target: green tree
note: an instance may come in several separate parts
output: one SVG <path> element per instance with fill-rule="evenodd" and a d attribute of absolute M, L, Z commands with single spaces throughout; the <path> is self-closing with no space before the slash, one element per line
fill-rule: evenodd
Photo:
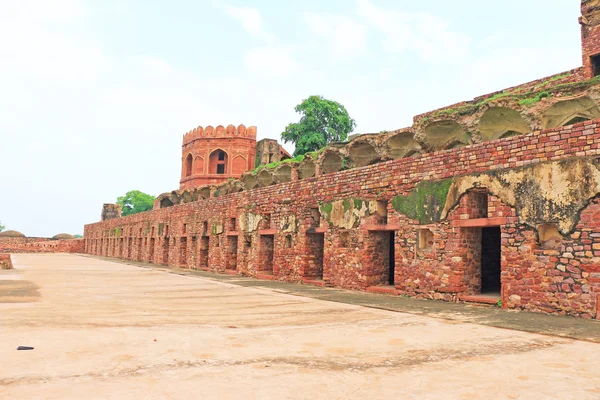
<path fill-rule="evenodd" d="M 122 208 L 122 215 L 125 216 L 134 214 L 146 211 L 152 209 L 155 198 L 154 196 L 144 193 L 138 190 L 133 190 L 126 193 L 125 196 L 121 196 L 117 198 L 117 204 L 120 204 Z"/>
<path fill-rule="evenodd" d="M 321 96 L 311 96 L 295 107 L 295 111 L 301 114 L 301 118 L 299 122 L 289 124 L 281 135 L 283 142 L 291 142 L 295 144 L 295 149 L 294 156 L 321 149 L 330 143 L 345 141 L 356 125 L 355 121 L 350 117 L 345 107 L 337 102 L 325 99 Z"/>
<path fill-rule="evenodd" d="M 5 228 L 5 227 L 0 221 L 0 232 L 2 232 Z"/>
<path fill-rule="evenodd" d="M 83 238 L 83 235 L 79 234 L 76 234 L 72 236 L 77 239 L 82 238 Z"/>

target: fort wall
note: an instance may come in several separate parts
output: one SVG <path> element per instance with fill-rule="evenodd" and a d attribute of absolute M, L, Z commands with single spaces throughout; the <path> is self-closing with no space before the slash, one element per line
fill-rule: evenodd
<path fill-rule="evenodd" d="M 503 307 L 596 318 L 600 286 L 600 168 L 596 160 L 600 155 L 600 119 L 518 136 L 507 137 L 454 149 L 435 151 L 303 179 L 297 170 L 288 182 L 232 193 L 211 193 L 204 199 L 85 226 L 85 251 L 92 254 L 294 282 L 303 282 L 352 289 L 377 291 L 450 301 L 467 300 L 482 293 L 494 274 L 486 272 L 486 259 L 498 256 L 498 291 Z M 497 248 L 495 252 L 484 250 L 486 246 Z"/>
<path fill-rule="evenodd" d="M 54 252 L 65 253 L 84 253 L 84 239 L 65 239 L 55 240 L 46 238 L 16 237 L 0 237 L 0 253 L 50 253 Z"/>

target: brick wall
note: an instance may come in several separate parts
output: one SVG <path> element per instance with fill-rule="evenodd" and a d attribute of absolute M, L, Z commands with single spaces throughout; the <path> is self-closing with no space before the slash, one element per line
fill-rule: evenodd
<path fill-rule="evenodd" d="M 483 195 L 476 191 L 466 192 L 444 221 L 425 226 L 394 210 L 390 201 L 396 196 L 409 194 L 418 182 L 438 180 L 577 157 L 596 158 L 600 155 L 600 121 L 587 121 L 576 125 L 402 159 L 184 204 L 88 225 L 85 229 L 85 252 L 190 268 L 202 268 L 218 272 L 235 271 L 245 275 L 292 281 L 316 280 L 331 286 L 362 290 L 377 285 L 385 285 L 389 277 L 389 231 L 395 231 L 394 250 L 394 291 L 418 297 L 456 301 L 463 295 L 477 294 L 481 287 L 481 228 L 460 225 L 465 221 L 494 221 L 500 218 L 502 262 L 501 267 L 503 307 L 574 315 L 595 318 L 600 286 L 600 202 L 596 198 L 581 213 L 581 220 L 574 233 L 565 238 L 560 248 L 550 250 L 541 248 L 534 229 L 521 224 L 515 210 L 490 193 Z M 387 202 L 387 218 L 362 218 L 358 224 L 346 230 L 322 221 L 315 223 L 315 206 L 340 199 L 360 199 Z M 234 270 L 231 261 L 231 235 L 237 235 L 237 256 Z M 231 218 L 236 218 L 238 226 L 233 232 L 227 226 Z M 419 237 L 429 243 L 420 248 Z M 256 216 L 263 217 L 259 224 L 254 224 Z"/>
<path fill-rule="evenodd" d="M 44 238 L 12 238 L 0 237 L 0 252 L 13 253 L 46 253 L 50 252 L 73 253 L 84 253 L 84 239 L 69 239 L 55 240 Z"/>
<path fill-rule="evenodd" d="M 5 269 L 12 269 L 13 267 L 10 254 L 0 254 L 0 270 Z"/>

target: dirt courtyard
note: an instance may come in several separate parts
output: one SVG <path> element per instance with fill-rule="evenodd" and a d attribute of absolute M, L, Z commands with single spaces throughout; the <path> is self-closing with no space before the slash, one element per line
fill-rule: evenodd
<path fill-rule="evenodd" d="M 244 287 L 200 277 L 181 276 L 167 272 L 72 255 L 54 254 L 46 255 L 13 255 L 15 270 L 0 272 L 0 399 L 160 398 L 255 399 L 558 399 L 600 399 L 600 344 L 350 305 L 283 294 L 267 288 Z M 19 345 L 35 347 L 33 351 L 16 351 Z"/>

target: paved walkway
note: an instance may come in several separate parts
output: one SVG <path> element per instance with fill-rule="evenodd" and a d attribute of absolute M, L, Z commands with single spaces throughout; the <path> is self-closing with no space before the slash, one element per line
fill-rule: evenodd
<path fill-rule="evenodd" d="M 93 258 L 59 254 L 43 255 L 14 255 L 14 271 L 0 271 L 0 398 L 88 398 L 351 399 L 355 398 L 444 399 L 600 399 L 600 344 L 591 342 L 485 326 L 507 320 L 505 316 L 534 315 L 473 307 L 295 285 L 210 274 L 178 275 L 179 271 L 136 266 Z M 598 323 L 570 318 L 552 319 L 565 326 L 554 333 L 531 322 L 531 329 L 553 334 L 593 332 Z M 33 351 L 16 351 L 18 345 L 34 346 Z M 407 312 L 391 312 L 372 307 L 401 309 Z M 528 329 L 516 316 L 517 329 Z M 597 336 L 585 334 L 586 340 L 596 340 Z"/>

